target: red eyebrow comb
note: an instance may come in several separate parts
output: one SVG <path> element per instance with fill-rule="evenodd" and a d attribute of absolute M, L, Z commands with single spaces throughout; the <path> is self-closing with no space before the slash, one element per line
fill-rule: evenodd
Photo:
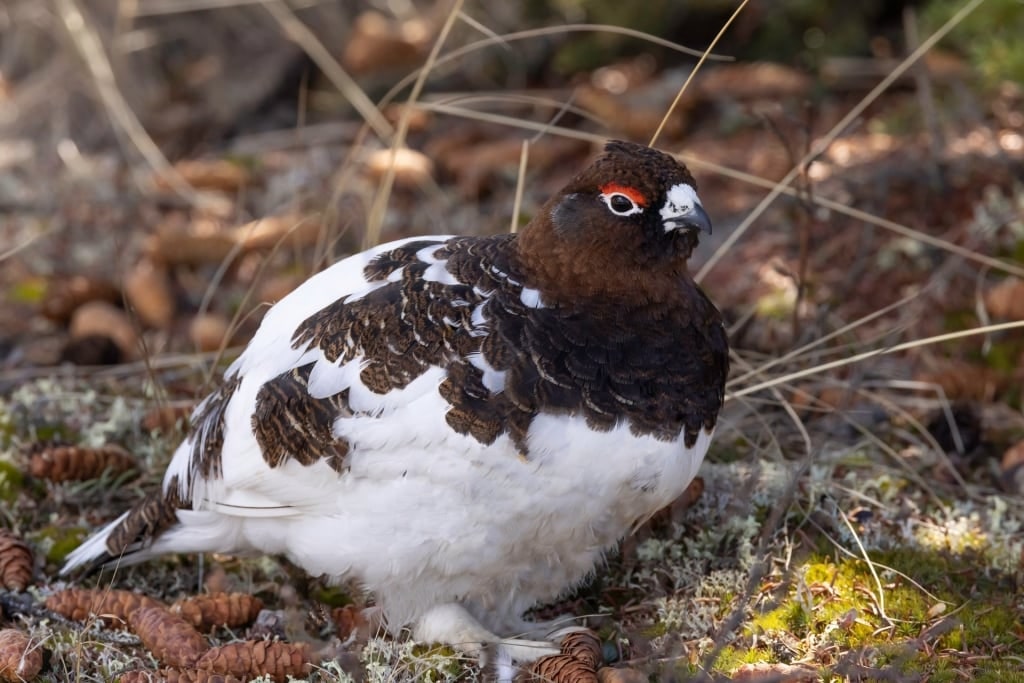
<path fill-rule="evenodd" d="M 632 187 L 613 182 L 609 182 L 599 188 L 603 194 L 620 193 L 628 197 L 640 206 L 647 206 L 647 199 L 641 192 Z"/>

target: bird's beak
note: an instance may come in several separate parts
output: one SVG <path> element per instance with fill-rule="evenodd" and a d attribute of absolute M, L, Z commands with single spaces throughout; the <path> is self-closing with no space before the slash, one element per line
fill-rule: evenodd
<path fill-rule="evenodd" d="M 686 184 L 679 184 L 672 187 L 669 192 L 665 203 L 660 212 L 663 222 L 664 230 L 668 232 L 681 229 L 695 229 L 709 234 L 713 231 L 710 218 L 702 206 L 693 187 Z"/>
<path fill-rule="evenodd" d="M 712 232 L 712 225 L 710 217 L 700 204 L 695 204 L 691 207 L 673 216 L 666 217 L 663 224 L 666 232 L 679 229 L 685 229 L 698 230 L 710 235 Z"/>

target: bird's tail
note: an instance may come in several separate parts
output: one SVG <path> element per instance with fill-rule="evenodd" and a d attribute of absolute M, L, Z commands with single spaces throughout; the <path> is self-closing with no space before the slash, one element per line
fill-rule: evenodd
<path fill-rule="evenodd" d="M 82 568 L 92 571 L 106 564 L 134 564 L 145 560 L 156 553 L 147 552 L 155 538 L 178 524 L 178 505 L 175 497 L 161 492 L 145 498 L 128 511 L 88 538 L 68 556 L 60 574 L 65 575 Z"/>

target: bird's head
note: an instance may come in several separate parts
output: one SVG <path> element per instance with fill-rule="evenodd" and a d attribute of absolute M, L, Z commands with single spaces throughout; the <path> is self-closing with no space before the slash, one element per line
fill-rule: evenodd
<path fill-rule="evenodd" d="M 661 277 L 678 278 L 685 270 L 685 264 L 697 244 L 699 232 L 711 233 L 711 222 L 698 197 L 694 179 L 685 166 L 672 156 L 639 144 L 613 141 L 606 145 L 604 153 L 568 183 L 523 230 L 519 246 L 529 269 L 538 274 L 542 286 L 557 287 L 559 282 L 573 282 L 578 292 L 611 295 L 618 286 L 624 293 L 631 288 L 657 282 Z"/>

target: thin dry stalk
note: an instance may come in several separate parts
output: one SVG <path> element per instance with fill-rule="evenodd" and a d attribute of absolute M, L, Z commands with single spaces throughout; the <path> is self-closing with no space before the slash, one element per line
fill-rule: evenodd
<path fill-rule="evenodd" d="M 170 187 L 184 199 L 193 204 L 200 204 L 198 194 L 176 171 L 144 128 L 135 113 L 124 98 L 117 84 L 113 69 L 101 40 L 82 12 L 75 0 L 54 0 L 57 13 L 72 43 L 88 69 L 101 101 L 115 126 L 129 141 L 155 172 L 165 179 Z"/>
<path fill-rule="evenodd" d="M 374 199 L 368 218 L 366 231 L 364 235 L 364 248 L 378 243 L 387 205 L 394 182 L 395 172 L 394 160 L 398 149 L 405 144 L 414 104 L 419 98 L 427 78 L 436 62 L 441 48 L 446 40 L 456 20 L 460 16 L 463 0 L 455 0 L 443 26 L 414 84 L 407 101 L 407 106 L 403 108 L 395 135 L 391 141 L 391 159 Z"/>
<path fill-rule="evenodd" d="M 518 226 L 518 219 L 521 209 L 529 151 L 530 141 L 525 139 L 522 143 L 520 162 L 517 177 L 510 230 L 511 233 L 516 233 Z"/>
<path fill-rule="evenodd" d="M 138 4 L 135 12 L 135 16 L 153 16 L 188 13 L 193 12 L 209 11 L 264 2 L 266 0 L 146 0 Z"/>
<path fill-rule="evenodd" d="M 230 341 L 245 321 L 258 312 L 259 306 L 246 310 L 264 271 L 269 267 L 272 261 L 272 256 L 278 252 L 294 232 L 302 225 L 302 221 L 298 221 L 283 234 L 268 251 L 267 257 L 261 260 L 253 276 L 251 283 L 245 290 L 233 316 L 229 322 L 227 333 L 223 336 L 220 346 L 213 354 L 211 363 L 207 367 L 201 387 L 203 394 L 211 389 L 215 372 L 228 348 Z M 211 282 L 204 293 L 199 309 L 201 313 L 206 311 L 214 295 L 217 286 L 242 249 L 241 242 L 232 248 L 219 265 Z"/>
<path fill-rule="evenodd" d="M 843 414 L 842 416 L 847 425 L 857 431 L 881 452 L 887 456 L 897 465 L 897 469 L 909 480 L 914 482 L 940 509 L 948 505 L 922 475 L 890 445 L 868 428 Z M 877 396 L 871 396 L 870 398 L 915 428 L 936 454 L 939 454 L 951 476 L 961 491 L 969 491 L 969 487 L 950 461 L 948 457 L 923 426 L 911 414 L 895 405 Z M 858 394 L 868 396 L 867 392 L 858 390 Z"/>
<path fill-rule="evenodd" d="M 921 295 L 918 291 L 883 308 L 866 315 L 781 356 L 766 361 L 736 377 L 727 380 L 727 388 L 764 375 L 769 369 L 786 362 L 800 358 L 816 348 L 823 345 L 860 327 L 899 308 Z"/>
<path fill-rule="evenodd" d="M 519 104 L 537 107 L 551 107 L 559 109 L 559 116 L 553 118 L 549 125 L 554 126 L 559 118 L 566 113 L 572 113 L 582 119 L 605 126 L 607 122 L 594 115 L 591 111 L 572 105 L 571 100 L 562 100 L 541 95 L 535 95 L 523 92 L 515 93 L 477 92 L 475 93 L 440 93 L 429 97 L 425 97 L 423 101 L 430 101 L 442 104 L 459 104 L 463 105 L 479 103 Z M 537 138 L 543 135 L 541 131 L 530 142 L 536 142 Z M 570 96 L 567 91 L 565 95 Z"/>
<path fill-rule="evenodd" d="M 973 328 L 934 336 L 869 351 L 846 358 L 840 359 L 801 370 L 726 394 L 727 401 L 795 380 L 859 362 L 869 358 L 962 338 L 1024 327 L 1024 321 L 1015 321 L 999 324 Z"/>
<path fill-rule="evenodd" d="M 707 48 L 701 55 L 697 63 L 690 73 L 667 110 L 648 144 L 653 147 L 687 88 L 725 32 L 746 6 L 749 0 L 743 0 L 722 26 Z"/>
<path fill-rule="evenodd" d="M 749 228 L 793 181 L 800 173 L 803 167 L 825 151 L 840 134 L 844 131 L 883 93 L 920 59 L 923 55 L 981 4 L 985 0 L 971 0 L 909 55 L 855 106 L 827 133 L 815 143 L 801 161 L 792 167 L 761 202 L 753 209 L 712 255 L 694 277 L 698 283 L 712 269 L 725 254 L 745 233 Z"/>
<path fill-rule="evenodd" d="M 688 48 L 654 35 L 633 29 L 607 24 L 568 24 L 568 25 L 544 27 L 499 35 L 494 37 L 481 40 L 456 49 L 437 58 L 433 66 L 438 67 L 471 53 L 495 45 L 506 46 L 507 43 L 539 37 L 575 32 L 611 33 L 639 39 L 698 58 L 704 55 L 704 51 Z M 378 104 L 382 107 L 389 103 L 406 87 L 415 81 L 427 67 L 424 66 L 408 75 L 395 84 Z M 733 57 L 708 54 L 707 59 L 711 61 L 729 62 L 734 61 Z"/>
<path fill-rule="evenodd" d="M 936 109 L 931 77 L 925 64 L 918 62 L 913 69 L 913 74 L 918 102 L 927 136 L 931 159 L 931 164 L 928 170 L 933 183 L 938 184 L 941 178 L 938 162 L 942 145 L 942 134 Z M 903 22 L 906 45 L 911 51 L 919 46 L 919 39 L 916 9 L 910 5 L 903 7 Z"/>
<path fill-rule="evenodd" d="M 322 43 L 282 0 L 262 0 L 264 6 L 289 38 L 301 47 L 323 73 L 356 110 L 381 139 L 386 141 L 391 140 L 395 130 L 357 83 L 341 66 Z"/>

